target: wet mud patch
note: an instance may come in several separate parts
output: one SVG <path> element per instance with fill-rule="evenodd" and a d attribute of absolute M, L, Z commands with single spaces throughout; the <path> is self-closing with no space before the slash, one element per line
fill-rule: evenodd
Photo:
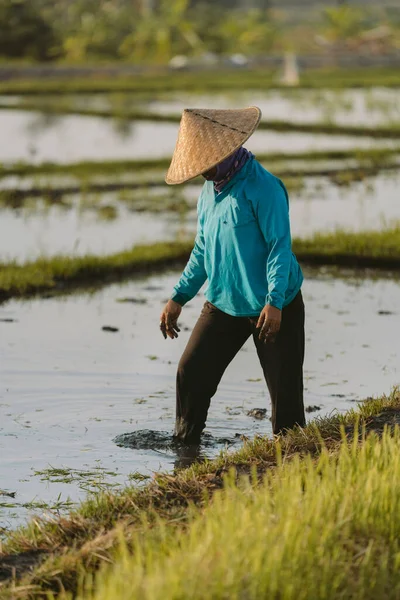
<path fill-rule="evenodd" d="M 114 443 L 118 446 L 138 450 L 151 450 L 161 452 L 176 452 L 183 449 L 188 448 L 188 445 L 174 439 L 170 432 L 150 430 L 147 429 L 119 435 L 113 439 Z M 230 439 L 224 437 L 218 438 L 208 433 L 204 433 L 201 438 L 200 447 L 202 449 L 216 448 L 234 444 L 240 438 Z"/>
<path fill-rule="evenodd" d="M 0 556 L 0 581 L 4 581 L 15 578 L 18 579 L 27 572 L 33 570 L 38 564 L 44 560 L 47 555 L 47 552 L 40 550 L 29 550 L 31 551 L 21 552 L 14 555 Z"/>
<path fill-rule="evenodd" d="M 321 410 L 322 407 L 319 405 L 310 405 L 305 408 L 305 412 L 310 413 L 315 412 Z M 333 394 L 332 396 L 334 396 Z"/>
<path fill-rule="evenodd" d="M 373 433 L 371 432 L 378 434 L 379 436 L 383 434 L 385 427 L 392 431 L 396 426 L 400 427 L 400 407 L 390 408 L 384 410 L 380 413 L 361 420 L 361 421 L 358 427 L 358 435 L 361 440 L 364 430 L 366 434 Z M 346 427 L 346 434 L 351 435 L 354 431 L 354 426 Z"/>
<path fill-rule="evenodd" d="M 400 407 L 395 409 L 387 409 L 378 414 L 367 419 L 365 425 L 367 432 L 374 432 L 380 435 L 383 433 L 385 427 L 392 429 L 396 426 L 400 426 Z"/>
<path fill-rule="evenodd" d="M 266 418 L 267 414 L 267 409 L 263 408 L 255 408 L 250 410 L 246 413 L 248 417 L 249 416 L 259 420 L 264 419 Z"/>

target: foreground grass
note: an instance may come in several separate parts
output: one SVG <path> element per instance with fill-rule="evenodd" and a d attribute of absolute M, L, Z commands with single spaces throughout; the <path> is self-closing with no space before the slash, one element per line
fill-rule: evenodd
<path fill-rule="evenodd" d="M 130 250 L 105 256 L 97 256 L 89 255 L 80 257 L 58 256 L 51 258 L 42 258 L 20 265 L 16 263 L 0 264 L 0 302 L 13 297 L 26 297 L 46 293 L 64 293 L 89 287 L 101 286 L 152 270 L 183 265 L 188 258 L 193 245 L 191 241 L 149 244 L 137 246 Z M 400 225 L 390 229 L 358 233 L 337 232 L 317 235 L 309 239 L 293 239 L 293 249 L 300 261 L 309 264 L 317 264 L 340 265 L 353 267 L 400 268 Z"/>
<path fill-rule="evenodd" d="M 123 542 L 111 568 L 105 569 L 79 598 L 89 600 L 160 600 L 188 598 L 192 600 L 224 600 L 228 598 L 255 600 L 262 598 L 296 600 L 349 598 L 364 600 L 380 598 L 398 600 L 400 592 L 400 429 L 394 435 L 385 432 L 382 438 L 369 437 L 362 446 L 344 442 L 334 456 L 325 448 L 317 461 L 296 458 L 288 464 L 280 464 L 257 488 L 247 480 L 238 485 L 233 476 L 228 482 L 224 490 L 216 493 L 211 504 L 203 513 L 196 511 L 189 519 L 187 529 L 170 527 L 164 520 L 155 526 L 144 526 L 140 534 L 133 535 L 128 548 Z"/>
<path fill-rule="evenodd" d="M 261 90 L 283 88 L 289 92 L 288 88 L 282 85 L 279 80 L 279 71 L 268 69 L 210 70 L 175 72 L 164 69 L 150 70 L 146 73 L 124 77 L 100 75 L 82 76 L 55 76 L 51 78 L 14 79 L 0 82 L 0 95 L 20 95 L 82 93 L 104 93 L 116 91 L 153 94 L 174 91 L 188 91 L 209 92 L 225 90 L 241 90 L 246 89 Z M 378 86 L 399 87 L 400 83 L 397 68 L 375 68 L 343 69 L 338 68 L 308 69 L 301 74 L 301 84 L 295 88 L 316 89 L 327 88 L 336 89 Z"/>
<path fill-rule="evenodd" d="M 48 592 L 77 591 L 82 581 L 95 573 L 101 565 L 115 563 L 111 570 L 101 574 L 94 598 L 155 598 L 350 598 L 396 597 L 399 583 L 396 567 L 399 533 L 398 511 L 400 507 L 400 437 L 398 431 L 391 440 L 387 433 L 380 444 L 375 438 L 359 447 L 360 437 L 353 435 L 354 425 L 360 420 L 360 429 L 381 431 L 392 415 L 400 416 L 400 393 L 395 389 L 391 395 L 363 403 L 357 411 L 315 420 L 302 430 L 293 430 L 278 441 L 259 437 L 245 443 L 242 449 L 234 453 L 224 453 L 216 460 L 198 464 L 174 474 L 160 474 L 144 489 L 127 489 L 116 494 L 104 493 L 93 496 L 67 517 L 50 522 L 37 519 L 8 536 L 0 556 L 0 568 L 8 562 L 18 568 L 18 557 L 29 557 L 33 568 L 17 581 L 2 583 L 2 599 L 48 598 Z M 224 477 L 233 467 L 226 489 L 220 495 Z M 252 475 L 252 484 L 240 482 L 240 475 Z M 263 474 L 268 474 L 265 483 L 257 484 Z M 376 595 L 380 585 L 385 595 Z M 93 597 L 87 590 L 81 597 Z M 350 441 L 343 441 L 344 431 Z M 126 548 L 121 551 L 121 538 Z"/>

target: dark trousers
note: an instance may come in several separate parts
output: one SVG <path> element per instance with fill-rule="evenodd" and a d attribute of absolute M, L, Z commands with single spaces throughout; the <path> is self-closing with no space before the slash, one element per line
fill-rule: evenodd
<path fill-rule="evenodd" d="M 265 343 L 258 340 L 257 318 L 233 317 L 219 310 L 209 302 L 205 303 L 179 364 L 177 375 L 177 390 L 176 421 L 174 437 L 187 443 L 198 443 L 205 425 L 211 398 L 216 392 L 224 371 L 249 337 L 252 335 L 270 394 L 272 405 L 272 422 L 273 432 L 277 434 L 296 425 L 305 426 L 305 417 L 303 399 L 303 368 L 305 337 L 304 332 L 304 306 L 301 291 L 295 298 L 282 312 L 281 327 L 274 343 L 269 342 Z"/>

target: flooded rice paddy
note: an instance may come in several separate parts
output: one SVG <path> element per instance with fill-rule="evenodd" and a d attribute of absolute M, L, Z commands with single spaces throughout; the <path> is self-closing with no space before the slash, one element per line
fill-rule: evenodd
<path fill-rule="evenodd" d="M 174 385 L 176 366 L 204 300 L 201 294 L 183 309 L 182 332 L 178 340 L 164 340 L 158 330 L 159 313 L 180 273 L 168 273 L 121 285 L 114 285 L 94 294 L 28 301 L 12 301 L 0 307 L 0 416 L 1 490 L 15 493 L 15 498 L 0 497 L 0 520 L 2 528 L 13 526 L 33 510 L 31 503 L 43 502 L 54 509 L 65 507 L 68 499 L 75 502 L 90 490 L 139 480 L 160 469 L 170 469 L 181 461 L 175 450 L 166 448 L 138 449 L 118 447 L 113 441 L 116 436 L 142 430 L 171 433 L 174 419 Z M 307 313 L 307 349 L 305 365 L 305 404 L 321 408 L 308 416 L 325 415 L 334 410 L 344 411 L 365 397 L 389 391 L 399 381 L 398 338 L 396 331 L 399 321 L 400 283 L 391 277 L 359 279 L 350 273 L 344 278 L 334 278 L 324 271 L 306 271 L 304 290 Z M 206 456 L 214 456 L 223 446 L 223 440 L 239 444 L 241 435 L 270 434 L 270 404 L 253 345 L 250 339 L 228 369 L 210 409 L 207 432 L 220 442 L 203 449 Z M 248 415 L 249 410 L 267 408 L 267 418 L 260 420 Z M 36 512 L 46 512 L 45 508 L 36 508 Z"/>
<path fill-rule="evenodd" d="M 247 91 L 233 95 L 223 94 L 196 96 L 185 98 L 183 103 L 177 94 L 173 99 L 155 100 L 146 105 L 148 110 L 162 114 L 180 113 L 185 106 L 208 106 L 212 103 L 215 108 L 231 108 L 239 106 L 255 105 L 261 107 L 264 120 L 281 120 L 304 123 L 333 123 L 339 125 L 357 125 L 365 124 L 369 127 L 380 125 L 388 125 L 400 120 L 400 103 L 397 90 L 393 90 L 382 88 L 375 88 L 368 90 L 320 90 L 316 91 L 306 90 L 271 90 L 265 93 Z"/>
<path fill-rule="evenodd" d="M 161 240 L 182 240 L 193 236 L 196 224 L 195 211 L 181 216 L 175 212 L 164 212 L 160 214 L 152 212 L 135 212 L 129 209 L 124 202 L 118 202 L 113 195 L 103 194 L 101 203 L 84 207 L 80 197 L 68 198 L 69 205 L 65 207 L 57 205 L 49 206 L 41 202 L 17 210 L 8 208 L 0 210 L 0 260 L 16 260 L 20 262 L 32 260 L 41 256 L 53 256 L 57 254 L 80 256 L 87 254 L 103 255 L 124 250 L 143 243 L 154 243 Z"/>
<path fill-rule="evenodd" d="M 185 456 L 169 444 L 175 412 L 175 369 L 205 297 L 200 294 L 183 310 L 180 339 L 164 341 L 158 329 L 159 313 L 180 273 L 170 272 L 120 285 L 113 285 L 93 294 L 8 302 L 0 307 L 0 529 L 14 527 L 29 515 L 63 510 L 92 491 L 130 483 L 136 485 L 157 471 L 183 465 Z M 361 399 L 387 392 L 400 381 L 398 357 L 400 282 L 394 274 L 316 270 L 306 270 L 304 288 L 307 316 L 307 348 L 305 366 L 305 400 L 309 418 L 351 408 Z M 109 254 L 143 243 L 192 237 L 196 226 L 196 201 L 200 187 L 193 185 L 172 192 L 163 188 L 127 190 L 116 192 L 64 194 L 56 200 L 29 197 L 13 207 L 5 202 L 0 208 L 0 260 L 25 261 L 43 255 Z M 177 124 L 127 121 L 74 115 L 54 116 L 21 110 L 0 110 L 0 162 L 9 165 L 19 161 L 65 163 L 89 160 L 164 158 L 171 154 L 177 134 Z M 399 120 L 398 90 L 301 91 L 205 95 L 175 94 L 139 101 L 132 95 L 98 95 L 63 98 L 76 106 L 99 108 L 134 107 L 167 114 L 180 112 L 184 106 L 221 106 L 260 105 L 266 119 L 346 124 L 387 125 Z M 320 231 L 382 229 L 400 220 L 399 177 L 397 173 L 382 173 L 350 184 L 325 177 L 300 178 L 290 184 L 292 236 L 306 237 Z M 234 447 L 242 443 L 241 436 L 271 433 L 269 399 L 254 349 L 250 340 L 228 369 L 211 406 L 202 456 L 213 457 L 226 445 Z M 255 153 L 375 147 L 383 143 L 366 138 L 257 131 L 247 145 Z M 66 176 L 50 184 L 42 177 L 2 179 L 1 189 L 70 183 L 73 179 Z M 121 182 L 143 175 L 124 173 L 113 178 Z M 154 173 L 144 172 L 145 181 L 153 181 Z M 22 99 L 15 97 L 7 101 L 18 105 Z"/>
<path fill-rule="evenodd" d="M 65 195 L 59 203 L 53 205 L 41 200 L 27 200 L 23 206 L 17 209 L 3 207 L 0 211 L 0 260 L 16 260 L 20 262 L 57 254 L 77 255 L 110 253 L 125 250 L 135 245 L 163 240 L 171 240 L 192 238 L 196 228 L 196 203 L 201 187 L 192 185 L 185 188 L 155 188 L 151 190 L 126 190 L 120 193 Z M 400 179 L 398 173 L 384 173 L 347 186 L 334 186 L 328 178 L 306 178 L 290 192 L 290 203 L 292 234 L 296 237 L 307 237 L 317 232 L 341 229 L 355 231 L 382 229 L 400 221 L 399 183 Z M 174 208 L 168 210 L 168 204 Z"/>
<path fill-rule="evenodd" d="M 400 122 L 400 104 L 398 90 L 380 87 L 366 89 L 324 90 L 296 90 L 296 89 L 256 91 L 251 90 L 208 94 L 181 92 L 160 94 L 156 97 L 138 97 L 136 93 L 90 94 L 69 94 L 62 96 L 45 96 L 44 104 L 56 104 L 68 105 L 76 109 L 108 110 L 121 112 L 129 110 L 143 110 L 165 115 L 178 114 L 186 107 L 197 107 L 234 108 L 255 105 L 261 108 L 264 120 L 281 120 L 305 123 L 333 123 L 339 125 L 389 126 L 394 122 Z M 24 97 L 0 97 L 1 104 L 23 105 Z M 30 98 L 29 102 L 38 101 L 34 98 Z M 37 104 L 43 103 L 41 98 Z"/>
<path fill-rule="evenodd" d="M 0 145 L 0 161 L 6 163 L 23 161 L 37 164 L 43 162 L 65 163 L 86 160 L 103 160 L 161 158 L 171 154 L 175 145 L 177 134 L 177 125 L 173 123 L 156 123 L 149 121 L 125 121 L 117 119 L 74 115 L 58 116 L 20 110 L 9 110 L 5 109 L 0 111 L 0 130 L 7 143 Z M 371 148 L 377 144 L 373 139 L 353 136 L 339 136 L 329 137 L 324 134 L 293 133 L 258 130 L 246 144 L 249 150 L 256 152 L 273 152 L 319 150 L 341 150 L 353 148 Z M 380 141 L 380 145 L 393 146 L 395 141 Z"/>

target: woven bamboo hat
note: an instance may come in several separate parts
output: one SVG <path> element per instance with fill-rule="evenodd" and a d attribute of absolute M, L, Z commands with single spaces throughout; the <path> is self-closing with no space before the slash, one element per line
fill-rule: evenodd
<path fill-rule="evenodd" d="M 175 149 L 170 166 L 165 178 L 166 183 L 171 185 L 186 182 L 211 169 L 233 153 L 249 138 L 258 126 L 261 116 L 261 110 L 256 106 L 243 109 L 185 109 L 182 116 Z"/>

